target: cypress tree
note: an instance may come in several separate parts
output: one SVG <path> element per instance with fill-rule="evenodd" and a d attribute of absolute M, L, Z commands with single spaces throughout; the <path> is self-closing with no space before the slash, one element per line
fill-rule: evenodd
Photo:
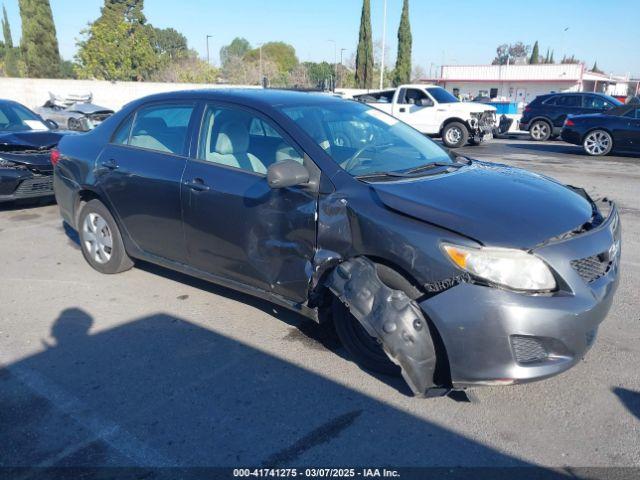
<path fill-rule="evenodd" d="M 355 74 L 356 84 L 358 88 L 372 88 L 374 63 L 372 34 L 370 4 L 370 0 L 364 0 L 363 4 L 359 37 L 356 59 L 356 70 Z"/>
<path fill-rule="evenodd" d="M 549 63 L 554 64 L 555 64 L 554 55 L 554 53 L 552 49 Z"/>
<path fill-rule="evenodd" d="M 3 12 L 2 27 L 4 39 L 5 53 L 5 57 L 4 61 L 5 65 L 5 74 L 10 77 L 15 77 L 19 75 L 18 61 L 19 51 L 14 47 L 13 42 L 10 25 L 8 19 L 6 8 L 3 5 Z"/>
<path fill-rule="evenodd" d="M 529 62 L 529 64 L 536 64 L 540 63 L 539 60 L 539 50 L 538 41 L 535 41 L 531 56 Z"/>
<path fill-rule="evenodd" d="M 550 50 L 548 47 L 544 61 L 545 64 L 549 64 L 550 62 Z"/>
<path fill-rule="evenodd" d="M 411 73 L 412 67 L 411 63 L 412 49 L 412 36 L 409 15 L 409 0 L 404 0 L 400 24 L 398 32 L 398 51 L 393 81 L 396 86 L 411 82 Z"/>
<path fill-rule="evenodd" d="M 56 78 L 60 76 L 60 57 L 56 32 L 49 0 L 19 0 L 20 13 L 22 21 L 22 28 L 21 51 L 28 76 L 38 78 Z"/>

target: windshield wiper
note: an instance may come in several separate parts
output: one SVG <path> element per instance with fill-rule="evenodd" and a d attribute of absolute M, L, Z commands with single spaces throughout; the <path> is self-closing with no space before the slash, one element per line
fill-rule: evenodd
<path fill-rule="evenodd" d="M 394 172 L 392 171 L 388 172 L 382 171 L 374 172 L 356 176 L 355 178 L 361 180 L 371 179 L 390 178 L 411 178 L 411 175 L 401 172 Z"/>
<path fill-rule="evenodd" d="M 455 162 L 450 163 L 444 162 L 434 162 L 430 163 L 404 171 L 404 173 L 409 175 L 425 171 L 440 167 L 456 168 L 460 168 L 471 164 L 471 160 L 465 157 L 457 157 Z"/>

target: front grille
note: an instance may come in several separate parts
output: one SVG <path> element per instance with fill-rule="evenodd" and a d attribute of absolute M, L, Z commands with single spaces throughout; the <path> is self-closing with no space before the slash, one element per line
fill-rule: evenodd
<path fill-rule="evenodd" d="M 533 337 L 521 336 L 515 335 L 510 337 L 512 348 L 517 362 L 521 364 L 528 364 L 542 362 L 548 358 L 548 353 L 541 341 Z"/>
<path fill-rule="evenodd" d="M 604 276 L 608 270 L 611 263 L 607 260 L 603 260 L 603 255 L 594 255 L 582 259 L 574 260 L 570 262 L 572 266 L 580 276 L 586 283 L 591 283 Z"/>
<path fill-rule="evenodd" d="M 22 181 L 14 193 L 15 197 L 27 197 L 44 195 L 53 194 L 53 177 L 49 175 L 45 176 L 38 176 Z"/>

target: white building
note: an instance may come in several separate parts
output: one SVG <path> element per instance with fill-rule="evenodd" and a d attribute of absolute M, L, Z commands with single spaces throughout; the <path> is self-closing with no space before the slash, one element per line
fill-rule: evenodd
<path fill-rule="evenodd" d="M 586 70 L 583 64 L 555 64 L 517 65 L 442 65 L 440 78 L 424 79 L 425 83 L 437 83 L 453 93 L 458 93 L 464 97 L 486 96 L 494 99 L 505 100 L 527 104 L 538 95 L 555 92 L 589 91 L 605 93 L 612 95 L 626 96 L 629 79 L 625 77 L 594 73 Z"/>

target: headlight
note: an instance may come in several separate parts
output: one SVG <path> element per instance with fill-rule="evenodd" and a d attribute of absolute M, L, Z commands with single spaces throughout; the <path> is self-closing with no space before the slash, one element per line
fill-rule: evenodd
<path fill-rule="evenodd" d="M 443 249 L 454 264 L 474 276 L 492 283 L 516 290 L 527 291 L 549 291 L 556 288 L 556 281 L 548 266 L 539 258 L 522 250 L 495 248 L 472 248 L 457 246 L 449 244 L 444 244 Z"/>

